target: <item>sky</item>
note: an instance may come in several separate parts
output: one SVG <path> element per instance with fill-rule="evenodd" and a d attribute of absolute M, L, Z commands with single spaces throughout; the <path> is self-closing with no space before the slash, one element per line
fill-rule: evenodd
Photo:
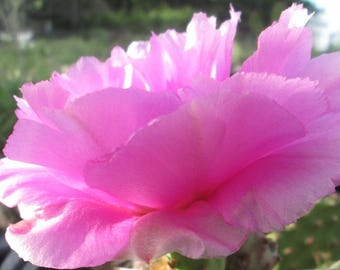
<path fill-rule="evenodd" d="M 319 51 L 323 51 L 335 49 L 335 47 L 340 48 L 340 0 L 305 0 L 305 1 L 313 4 L 319 11 L 317 11 L 311 20 L 309 25 L 312 29 L 314 33 L 315 49 Z"/>

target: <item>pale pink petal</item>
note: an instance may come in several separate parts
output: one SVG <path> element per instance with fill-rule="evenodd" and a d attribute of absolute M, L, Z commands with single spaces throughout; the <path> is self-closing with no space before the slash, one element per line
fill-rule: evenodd
<path fill-rule="evenodd" d="M 57 169 L 63 170 L 71 174 L 78 175 L 82 174 L 82 168 L 86 161 L 94 158 L 103 154 L 102 150 L 84 129 L 77 122 L 60 112 L 58 115 L 56 112 L 55 116 L 60 121 L 59 125 L 64 125 L 63 130 L 58 130 L 42 124 L 28 120 L 22 119 L 17 122 L 11 135 L 7 142 L 4 152 L 7 157 L 11 159 L 35 164 Z"/>
<path fill-rule="evenodd" d="M 145 215 L 136 222 L 135 228 L 132 234 L 131 245 L 139 257 L 146 261 L 169 252 L 178 252 L 185 256 L 192 258 L 198 258 L 223 257 L 234 252 L 239 248 L 246 238 L 247 234 L 245 230 L 233 227 L 226 223 L 220 214 L 205 202 L 197 202 L 186 209 L 178 210 L 168 210 L 156 211 Z"/>
<path fill-rule="evenodd" d="M 18 119 L 25 119 L 32 120 L 36 122 L 40 122 L 41 121 L 37 115 L 32 109 L 26 100 L 23 100 L 25 99 L 14 96 L 16 97 L 14 97 L 17 103 L 18 109 L 16 109 L 15 113 Z"/>
<path fill-rule="evenodd" d="M 57 85 L 49 81 L 42 81 L 35 84 L 27 83 L 22 86 L 21 91 L 23 94 L 23 99 L 18 99 L 18 104 L 23 113 L 27 117 L 20 117 L 41 122 L 45 122 L 49 123 L 49 121 L 45 114 L 47 108 L 54 109 L 61 109 L 64 107 L 69 96 L 68 92 Z M 38 121 L 37 116 L 39 119 Z"/>
<path fill-rule="evenodd" d="M 330 90 L 335 88 L 339 88 L 340 82 L 340 74 L 338 68 L 340 65 L 340 52 L 333 52 L 335 53 L 324 54 L 315 58 L 311 59 L 308 63 L 296 76 L 303 77 L 308 77 L 312 80 L 318 81 L 320 86 L 326 90 Z"/>
<path fill-rule="evenodd" d="M 127 53 L 131 58 L 134 68 L 140 72 L 147 83 L 145 87 L 147 91 L 159 91 L 166 90 L 166 80 L 164 72 L 163 61 L 164 54 L 162 51 L 162 44 L 159 44 L 157 36 L 153 35 L 150 39 L 150 42 L 135 42 L 129 46 Z M 171 63 L 167 63 L 170 69 L 171 69 Z M 144 44 L 146 46 L 140 46 Z"/>
<path fill-rule="evenodd" d="M 42 81 L 35 84 L 29 83 L 24 84 L 21 89 L 24 98 L 38 114 L 42 109 L 46 107 L 56 109 L 61 109 L 65 106 L 69 93 L 65 90 L 61 88 L 57 85 L 55 85 L 49 81 Z"/>
<path fill-rule="evenodd" d="M 211 72 L 211 77 L 221 81 L 225 79 L 229 76 L 231 71 L 232 55 L 233 44 L 236 33 L 237 25 L 241 15 L 240 12 L 235 12 L 231 7 L 230 13 L 231 19 L 223 23 L 222 24 L 219 29 L 221 35 L 225 40 L 219 44 L 216 54 Z"/>
<path fill-rule="evenodd" d="M 108 76 L 108 80 L 107 85 L 110 87 L 115 87 L 124 89 L 133 88 L 148 90 L 148 86 L 144 77 L 140 73 L 132 64 L 126 52 L 120 47 L 116 46 L 111 50 L 111 56 L 107 59 L 105 64 L 107 67 L 109 75 Z"/>
<path fill-rule="evenodd" d="M 237 73 L 223 83 L 224 87 L 233 89 L 237 91 L 243 90 L 264 95 L 276 102 L 298 118 L 302 122 L 306 123 L 320 116 L 328 111 L 328 104 L 326 96 L 323 90 L 319 87 L 318 82 L 300 78 L 290 79 L 272 74 L 262 73 Z"/>
<path fill-rule="evenodd" d="M 309 17 L 301 5 L 293 5 L 290 9 L 286 10 L 281 16 L 279 21 L 266 29 L 260 34 L 258 41 L 258 47 L 256 52 L 244 62 L 240 71 L 249 72 L 263 72 L 274 73 L 289 77 L 293 76 L 294 77 L 297 71 L 301 69 L 310 60 L 312 45 L 312 36 L 311 31 L 303 26 L 308 21 Z"/>
<path fill-rule="evenodd" d="M 72 102 L 63 111 L 45 110 L 44 114 L 51 125 L 45 125 L 26 120 L 20 120 L 16 125 L 13 133 L 9 139 L 4 151 L 9 158 L 16 160 L 37 164 L 81 174 L 84 162 L 112 152 L 121 144 L 126 142 L 137 130 L 145 126 L 148 122 L 161 115 L 174 111 L 180 105 L 180 100 L 174 95 L 170 93 L 150 93 L 142 91 L 132 90 L 106 89 L 85 96 Z"/>
<path fill-rule="evenodd" d="M 135 220 L 131 213 L 122 208 L 93 201 L 71 200 L 64 204 L 52 204 L 48 207 L 45 207 L 38 216 L 31 220 L 25 220 L 9 227 L 6 233 L 6 238 L 11 248 L 17 251 L 20 257 L 37 265 L 47 267 L 71 269 L 86 266 L 97 266 L 113 259 L 119 259 L 128 252 L 130 233 Z"/>
<path fill-rule="evenodd" d="M 275 103 L 260 95 L 223 90 L 204 98 L 198 99 L 153 123 L 149 126 L 136 133 L 128 143 L 106 158 L 89 163 L 85 172 L 85 176 L 89 185 L 111 193 L 119 198 L 141 205 L 154 208 L 175 207 L 180 207 L 196 199 L 210 196 L 220 184 L 255 160 L 305 135 L 304 130 L 300 123 L 290 114 Z"/>
<path fill-rule="evenodd" d="M 77 189 L 77 183 L 70 178 L 63 176 L 61 172 L 54 172 L 43 167 L 26 163 L 10 160 L 5 158 L 0 161 L 0 195 L 1 201 L 9 207 L 20 206 L 25 205 L 31 209 L 31 211 L 37 211 L 50 203 L 51 198 L 53 198 L 53 202 L 56 203 L 68 201 L 71 198 L 79 198 L 85 196 Z"/>
<path fill-rule="evenodd" d="M 340 140 L 338 135 L 340 134 L 340 115 L 337 113 L 330 113 L 310 123 L 307 127 L 309 135 L 298 141 L 290 147 L 281 151 L 292 156 L 297 156 L 301 158 L 317 160 L 323 166 L 323 170 L 327 171 L 330 179 L 334 182 L 335 185 L 340 185 L 340 173 L 338 164 L 340 163 Z"/>
<path fill-rule="evenodd" d="M 108 71 L 105 64 L 96 58 L 94 57 L 81 57 L 75 64 L 71 66 L 67 73 L 61 75 L 56 72 L 52 74 L 51 81 L 52 83 L 64 89 L 70 93 L 72 99 L 86 94 L 92 92 L 108 87 Z"/>
<path fill-rule="evenodd" d="M 216 17 L 208 17 L 202 13 L 195 14 L 192 19 L 187 28 L 186 33 L 178 33 L 173 30 L 170 30 L 162 34 L 158 35 L 153 34 L 149 42 L 134 42 L 129 46 L 127 54 L 130 58 L 134 66 L 140 73 L 147 83 L 146 90 L 154 91 L 171 90 L 190 86 L 193 78 L 200 73 L 214 79 L 223 80 L 229 76 L 231 65 L 231 59 L 233 42 L 236 32 L 237 23 L 240 17 L 240 13 L 230 10 L 231 19 L 223 23 L 220 28 L 216 29 Z"/>
<path fill-rule="evenodd" d="M 195 76 L 195 78 L 193 79 L 190 87 L 181 88 L 177 89 L 176 93 L 183 103 L 189 103 L 195 99 L 195 98 L 204 97 L 216 92 L 225 90 L 226 88 L 223 82 L 215 80 L 213 80 L 210 78 L 204 75 L 200 74 L 200 75 Z"/>
<path fill-rule="evenodd" d="M 223 22 L 219 29 L 216 32 L 216 18 L 212 17 L 208 18 L 205 14 L 201 13 L 196 14 L 188 25 L 187 30 L 185 48 L 188 52 L 189 70 L 195 73 L 201 73 L 218 80 L 223 80 L 228 77 L 230 73 L 233 43 L 236 32 L 237 24 L 240 18 L 240 13 L 235 11 L 231 8 L 230 12 L 231 18 L 230 20 Z M 190 78 L 192 76 L 186 76 Z"/>
<path fill-rule="evenodd" d="M 313 14 L 312 15 L 308 15 L 308 10 L 307 8 L 303 8 L 303 4 L 299 4 L 293 3 L 291 7 L 283 11 L 280 16 L 279 21 L 282 25 L 286 25 L 287 27 L 291 28 L 298 27 L 296 28 L 304 27 L 312 16 Z"/>
<path fill-rule="evenodd" d="M 263 232 L 268 232 L 283 229 L 285 225 L 293 222 L 306 213 L 313 207 L 317 199 L 334 192 L 334 186 L 331 180 L 333 173 L 339 173 L 339 167 L 337 170 L 332 166 L 325 166 L 326 162 L 322 160 L 315 160 L 312 158 L 302 158 L 286 155 L 275 154 L 258 160 L 233 177 L 227 184 L 220 188 L 210 202 L 223 213 L 225 220 L 235 225 L 241 226 L 248 229 Z"/>
<path fill-rule="evenodd" d="M 135 132 L 148 124 L 148 122 L 160 116 L 174 111 L 180 104 L 178 97 L 171 93 L 164 93 L 148 92 L 130 89 L 129 90 L 113 89 L 109 88 L 104 90 L 93 93 L 80 98 L 69 104 L 66 110 L 93 138 L 105 151 L 106 153 L 110 153 L 122 144 L 124 144 Z"/>
<path fill-rule="evenodd" d="M 340 109 L 340 74 L 339 70 L 340 64 L 340 52 L 333 52 L 335 53 L 324 54 L 318 57 L 314 58 L 299 71 L 295 76 L 303 77 L 307 77 L 318 82 L 320 87 L 326 90 L 329 99 L 329 103 L 332 110 L 339 111 Z"/>

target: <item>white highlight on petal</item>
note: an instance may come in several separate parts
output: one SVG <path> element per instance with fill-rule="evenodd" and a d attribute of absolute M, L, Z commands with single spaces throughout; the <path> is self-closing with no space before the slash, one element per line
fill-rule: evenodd
<path fill-rule="evenodd" d="M 299 27 L 304 27 L 313 15 L 315 13 L 308 15 L 308 10 L 306 9 L 297 9 L 299 10 L 295 10 L 295 11 L 292 15 L 291 19 L 290 19 L 288 27 L 290 28 Z"/>

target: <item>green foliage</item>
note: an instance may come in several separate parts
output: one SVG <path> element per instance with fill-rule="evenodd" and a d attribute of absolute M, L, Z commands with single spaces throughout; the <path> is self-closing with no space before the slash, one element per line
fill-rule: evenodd
<path fill-rule="evenodd" d="M 170 25 L 178 30 L 182 29 L 183 30 L 186 24 L 190 19 L 193 13 L 193 8 L 186 6 L 180 8 L 172 8 L 166 5 L 160 9 L 154 8 L 145 10 L 137 8 L 132 8 L 128 13 L 124 10 L 120 10 L 103 12 L 100 17 L 86 16 L 83 17 L 84 26 L 89 27 L 95 25 L 109 29 L 112 29 L 124 31 L 128 29 L 135 32 L 148 30 L 158 32 L 167 29 Z"/>

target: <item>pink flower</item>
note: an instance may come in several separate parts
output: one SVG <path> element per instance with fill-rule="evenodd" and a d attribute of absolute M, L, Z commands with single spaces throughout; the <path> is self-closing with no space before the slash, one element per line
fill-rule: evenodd
<path fill-rule="evenodd" d="M 21 257 L 38 265 L 60 268 L 72 268 L 98 265 L 113 259 L 140 258 L 147 261 L 168 252 L 178 252 L 192 258 L 225 256 L 237 250 L 251 231 L 268 232 L 282 228 L 310 210 L 316 200 L 332 192 L 340 174 L 340 99 L 339 95 L 340 75 L 337 68 L 340 64 L 340 56 L 337 52 L 310 59 L 312 41 L 310 31 L 303 26 L 310 18 L 301 5 L 294 5 L 282 13 L 279 20 L 260 34 L 258 50 L 243 64 L 241 71 L 230 77 L 231 52 L 239 14 L 231 10 L 231 18 L 216 29 L 215 18 L 196 13 L 184 34 L 170 30 L 158 36 L 153 35 L 149 41 L 132 43 L 126 52 L 117 46 L 113 49 L 110 58 L 103 62 L 91 57 L 82 58 L 65 74 L 54 73 L 49 81 L 22 85 L 23 98 L 18 98 L 18 120 L 4 150 L 6 158 L 2 159 L 0 167 L 0 198 L 7 206 L 19 206 L 23 221 L 8 227 L 6 237 L 10 245 Z"/>

